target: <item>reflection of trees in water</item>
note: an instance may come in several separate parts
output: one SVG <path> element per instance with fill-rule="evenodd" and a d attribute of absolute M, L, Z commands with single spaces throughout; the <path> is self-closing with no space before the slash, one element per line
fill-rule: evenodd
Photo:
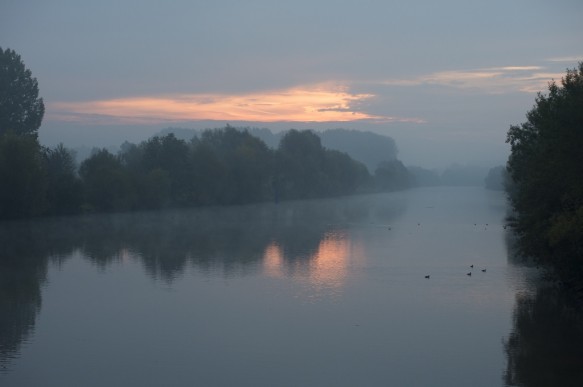
<path fill-rule="evenodd" d="M 45 281 L 49 262 L 65 261 L 76 251 L 99 267 L 105 267 L 111 263 L 126 259 L 139 260 L 150 276 L 170 282 L 182 274 L 187 267 L 193 267 L 202 272 L 221 272 L 226 276 L 243 274 L 263 270 L 261 266 L 266 249 L 274 242 L 282 249 L 283 265 L 301 267 L 311 270 L 310 264 L 328 232 L 348 228 L 353 224 L 379 221 L 379 210 L 383 221 L 387 220 L 388 214 L 398 214 L 393 208 L 399 207 L 400 203 L 391 204 L 386 195 L 326 200 L 304 201 L 234 207 L 166 211 L 146 213 L 86 216 L 34 221 L 18 223 L 14 222 L 0 224 L 0 358 L 1 366 L 17 355 L 20 344 L 32 333 L 41 304 L 41 286 Z"/>
<path fill-rule="evenodd" d="M 505 346 L 508 361 L 504 379 L 508 386 L 583 386 L 583 313 L 572 305 L 568 297 L 551 287 L 539 288 L 535 295 L 522 296 L 518 298 L 514 313 L 514 328 Z"/>
<path fill-rule="evenodd" d="M 554 281 L 548 281 L 551 277 L 541 269 L 536 271 L 536 278 L 525 291 L 517 295 L 513 318 L 513 328 L 508 339 L 503 343 L 507 359 L 507 365 L 503 380 L 507 386 L 536 387 L 557 386 L 583 386 L 583 306 L 580 300 L 573 299 L 573 294 L 560 289 Z M 505 242 L 508 254 L 508 262 L 515 267 L 534 268 L 539 266 L 535 260 L 521 253 L 520 241 L 513 231 L 509 230 L 505 233 Z"/>
<path fill-rule="evenodd" d="M 57 257 L 72 252 L 59 239 L 55 240 L 55 234 L 32 226 L 28 222 L 0 224 L 0 365 L 3 369 L 9 361 L 17 355 L 21 343 L 26 340 L 33 331 L 36 318 L 41 306 L 41 285 L 45 282 L 48 264 L 46 257 L 53 255 Z"/>
<path fill-rule="evenodd" d="M 531 284 L 531 289 L 517 295 L 513 318 L 513 330 L 504 345 L 507 358 L 507 367 L 503 377 L 507 386 L 533 387 L 560 386 L 583 386 L 583 306 L 573 298 L 573 294 L 567 294 L 552 283 L 544 282 L 544 272 L 538 272 L 538 279 Z M 517 237 L 510 230 L 505 235 L 509 264 L 522 267 L 533 267 L 538 266 L 533 259 L 520 254 Z"/>

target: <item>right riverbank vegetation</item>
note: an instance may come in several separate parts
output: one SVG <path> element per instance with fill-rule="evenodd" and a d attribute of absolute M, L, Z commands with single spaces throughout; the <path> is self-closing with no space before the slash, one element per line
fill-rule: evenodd
<path fill-rule="evenodd" d="M 507 184 L 507 190 L 513 211 L 508 220 L 518 236 L 518 250 L 523 256 L 534 259 L 537 263 L 549 269 L 563 286 L 574 291 L 583 302 L 583 61 L 576 68 L 568 71 L 559 84 L 549 83 L 548 94 L 538 94 L 533 108 L 528 112 L 524 123 L 510 127 L 506 138 L 512 149 L 506 166 L 510 178 Z"/>

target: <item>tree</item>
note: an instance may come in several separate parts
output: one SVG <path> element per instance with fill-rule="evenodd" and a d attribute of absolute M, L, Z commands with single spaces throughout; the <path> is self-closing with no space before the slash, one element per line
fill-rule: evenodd
<path fill-rule="evenodd" d="M 380 163 L 375 171 L 375 175 L 374 175 L 377 188 L 381 191 L 391 191 L 409 188 L 411 184 L 412 177 L 406 167 L 398 160 L 394 160 L 390 161 L 384 161 Z"/>
<path fill-rule="evenodd" d="M 516 214 L 515 228 L 520 237 L 520 246 L 523 253 L 537 258 L 542 262 L 549 263 L 567 283 L 577 277 L 580 282 L 583 278 L 583 84 L 583 61 L 576 69 L 568 70 L 559 87 L 554 81 L 548 85 L 549 95 L 538 94 L 534 107 L 527 114 L 527 122 L 509 128 L 507 140 L 512 149 L 507 166 L 512 181 L 511 202 Z"/>
<path fill-rule="evenodd" d="M 11 132 L 0 135 L 0 218 L 20 218 L 40 215 L 43 211 L 45 194 L 45 182 L 40 147 L 37 140 L 31 136 L 19 136 Z"/>
<path fill-rule="evenodd" d="M 134 193 L 127 172 L 118 158 L 105 149 L 98 151 L 80 165 L 79 173 L 85 190 L 86 208 L 90 210 L 96 210 L 106 212 L 130 210 L 135 199 L 133 195 Z"/>
<path fill-rule="evenodd" d="M 266 199 L 268 195 L 273 155 L 264 142 L 258 138 L 253 136 L 246 130 L 239 130 L 228 126 L 223 129 L 203 132 L 198 143 L 198 151 L 206 151 L 214 154 L 215 162 L 223 166 L 222 171 L 217 177 L 221 177 L 218 181 L 222 182 L 221 192 L 220 196 L 225 204 L 236 204 L 260 201 Z M 200 152 L 197 159 L 200 160 Z M 206 162 L 212 162 L 212 158 Z"/>
<path fill-rule="evenodd" d="M 181 206 L 192 204 L 192 187 L 194 183 L 192 176 L 192 169 L 188 145 L 184 140 L 178 139 L 172 133 L 162 137 L 156 136 L 142 143 L 139 147 L 142 151 L 141 165 L 144 171 L 148 176 L 148 181 L 163 183 L 164 186 L 169 185 L 169 189 L 171 204 Z M 167 187 L 159 187 L 159 192 L 168 192 Z"/>
<path fill-rule="evenodd" d="M 60 143 L 55 149 L 45 148 L 43 153 L 44 159 L 44 167 L 47 180 L 47 187 L 46 191 L 47 199 L 47 213 L 52 215 L 67 214 L 71 214 L 79 212 L 82 200 L 82 188 L 80 180 L 77 176 L 74 155 L 71 151 L 67 149 Z"/>
<path fill-rule="evenodd" d="M 325 159 L 324 170 L 328 178 L 328 195 L 346 195 L 353 194 L 359 190 L 363 190 L 370 182 L 370 175 L 366 166 L 362 163 L 353 159 L 346 153 L 335 150 L 325 149 Z"/>
<path fill-rule="evenodd" d="M 276 155 L 276 180 L 277 189 L 283 199 L 310 198 L 322 197 L 326 188 L 326 178 L 322 169 L 325 162 L 325 150 L 321 144 L 320 138 L 313 132 L 309 130 L 300 131 L 292 129 L 283 136 L 280 142 Z"/>
<path fill-rule="evenodd" d="M 20 56 L 14 51 L 10 49 L 3 50 L 0 46 L 0 135 L 12 130 L 15 134 L 31 134 L 36 136 L 36 133 L 41 124 L 44 113 L 44 104 L 42 98 L 38 98 L 38 83 L 36 79 L 32 77 L 30 70 L 25 67 Z"/>

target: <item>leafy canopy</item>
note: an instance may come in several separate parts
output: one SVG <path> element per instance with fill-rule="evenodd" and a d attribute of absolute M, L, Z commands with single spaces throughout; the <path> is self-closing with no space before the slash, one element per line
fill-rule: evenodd
<path fill-rule="evenodd" d="M 576 69 L 568 70 L 559 87 L 554 81 L 549 86 L 549 95 L 538 94 L 534 107 L 527 115 L 527 121 L 519 126 L 511 126 L 508 132 L 507 141 L 511 147 L 511 152 L 508 162 L 508 169 L 513 185 L 510 195 L 511 201 L 517 215 L 516 227 L 521 237 L 523 251 L 528 254 L 548 261 L 560 271 L 566 271 L 572 274 L 577 272 L 583 279 L 583 61 Z"/>
<path fill-rule="evenodd" d="M 38 83 L 36 79 L 32 77 L 31 71 L 26 68 L 20 57 L 14 50 L 8 49 L 4 50 L 0 46 L 0 135 L 10 131 L 20 135 L 23 134 L 30 134 L 35 135 L 41 124 L 44 114 L 44 104 L 42 98 L 38 98 Z"/>

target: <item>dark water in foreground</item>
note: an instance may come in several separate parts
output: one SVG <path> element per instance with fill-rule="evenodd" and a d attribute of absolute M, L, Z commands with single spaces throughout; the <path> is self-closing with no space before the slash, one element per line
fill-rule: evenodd
<path fill-rule="evenodd" d="M 0 225 L 0 386 L 425 386 L 582 385 L 581 326 L 548 292 L 536 291 L 537 271 L 514 263 L 503 221 L 506 211 L 505 195 L 477 188 L 431 188 L 398 193 L 327 200 L 141 214 L 76 218 Z"/>

